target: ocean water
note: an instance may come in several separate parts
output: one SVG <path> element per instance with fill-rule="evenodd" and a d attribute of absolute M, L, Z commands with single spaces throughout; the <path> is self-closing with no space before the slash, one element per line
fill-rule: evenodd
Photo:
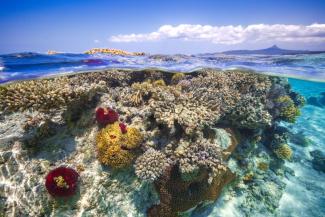
<path fill-rule="evenodd" d="M 325 217 L 325 173 L 314 169 L 312 151 L 319 150 L 325 154 L 325 54 L 272 56 L 258 55 L 245 55 L 239 56 L 218 54 L 180 55 L 148 55 L 135 57 L 117 56 L 102 54 L 89 55 L 83 54 L 61 54 L 49 55 L 34 53 L 18 53 L 16 54 L 0 55 L 0 83 L 12 82 L 17 80 L 37 78 L 61 74 L 73 73 L 97 69 L 112 68 L 142 68 L 155 67 L 168 70 L 188 72 L 203 67 L 212 67 L 225 69 L 238 68 L 247 68 L 262 73 L 288 77 L 293 90 L 298 92 L 307 99 L 306 105 L 302 108 L 301 115 L 294 124 L 284 124 L 295 137 L 303 136 L 308 139 L 309 146 L 304 146 L 299 143 L 299 139 L 290 141 L 289 145 L 294 149 L 294 160 L 285 164 L 294 171 L 295 176 L 287 175 L 284 179 L 286 186 L 285 191 L 280 201 L 279 207 L 276 211 L 275 216 L 288 217 L 292 216 L 303 217 L 315 216 Z M 236 207 L 240 198 L 225 199 L 221 197 L 209 211 L 197 216 L 225 217 L 234 216 L 239 217 L 244 215 Z"/>
<path fill-rule="evenodd" d="M 258 71 L 262 73 L 273 74 L 281 76 L 296 77 L 309 80 L 325 81 L 325 54 L 299 55 L 235 55 L 213 54 L 183 55 L 155 55 L 133 56 L 125 56 L 102 54 L 96 54 L 92 55 L 84 54 L 72 54 L 66 53 L 50 55 L 37 53 L 26 52 L 12 54 L 0 55 L 0 83 L 24 79 L 28 79 L 54 75 L 79 72 L 97 69 L 112 68 L 137 68 L 154 67 L 168 70 L 188 72 L 203 67 L 207 67 L 227 69 L 236 68 L 248 68 Z"/>

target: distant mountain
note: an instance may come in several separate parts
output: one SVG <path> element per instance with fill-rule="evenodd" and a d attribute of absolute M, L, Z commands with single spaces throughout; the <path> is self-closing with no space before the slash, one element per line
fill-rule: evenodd
<path fill-rule="evenodd" d="M 314 54 L 325 53 L 325 51 L 317 51 L 299 50 L 290 50 L 282 49 L 275 45 L 272 45 L 274 46 L 265 49 L 255 50 L 233 50 L 222 52 L 224 54 L 240 55 L 245 54 L 252 54 L 271 55 L 285 55 L 304 54 Z"/>

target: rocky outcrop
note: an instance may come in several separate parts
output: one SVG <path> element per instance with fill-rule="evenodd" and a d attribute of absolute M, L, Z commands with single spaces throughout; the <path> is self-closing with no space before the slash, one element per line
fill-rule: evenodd
<path fill-rule="evenodd" d="M 93 48 L 85 52 L 85 54 L 92 54 L 101 53 L 114 55 L 129 56 L 142 56 L 146 54 L 142 52 L 129 52 L 117 49 L 101 48 Z"/>

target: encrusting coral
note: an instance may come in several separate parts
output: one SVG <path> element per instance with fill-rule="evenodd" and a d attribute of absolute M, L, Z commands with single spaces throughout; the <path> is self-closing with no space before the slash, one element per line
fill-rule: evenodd
<path fill-rule="evenodd" d="M 152 149 L 148 149 L 144 154 L 139 157 L 138 158 L 135 163 L 135 172 L 138 177 L 143 180 L 147 181 L 152 182 L 158 179 L 164 172 L 169 165 L 166 155 L 159 151 Z"/>

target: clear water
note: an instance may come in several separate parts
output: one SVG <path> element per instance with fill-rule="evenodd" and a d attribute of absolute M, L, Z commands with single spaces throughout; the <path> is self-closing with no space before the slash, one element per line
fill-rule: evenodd
<path fill-rule="evenodd" d="M 320 81 L 325 81 L 325 54 L 307 55 L 270 56 L 256 55 L 235 56 L 216 54 L 206 54 L 187 56 L 183 55 L 165 56 L 160 57 L 147 55 L 138 57 L 115 56 L 100 54 L 93 55 L 79 54 L 65 54 L 47 55 L 32 53 L 19 53 L 21 54 L 0 55 L 0 83 L 23 79 L 27 79 L 59 74 L 106 68 L 137 68 L 156 67 L 169 70 L 190 71 L 200 67 L 215 67 L 225 69 L 242 67 L 252 69 L 264 73 L 273 74 L 290 77 L 301 78 L 301 80 L 290 78 L 289 82 L 294 90 L 298 92 L 307 98 L 311 97 L 315 97 L 320 100 L 325 91 L 325 83 Z M 294 151 L 296 160 L 291 162 L 287 162 L 287 166 L 295 171 L 295 176 L 286 176 L 285 181 L 287 185 L 285 192 L 280 202 L 280 206 L 275 215 L 280 216 L 299 216 L 303 217 L 308 216 L 325 216 L 325 173 L 320 172 L 313 169 L 311 151 L 318 150 L 324 152 L 325 144 L 325 99 L 324 104 L 314 105 L 308 104 L 302 109 L 302 113 L 295 124 L 286 124 L 293 134 L 302 134 L 310 140 L 310 145 L 306 147 L 293 143 L 290 144 Z M 208 216 L 243 216 L 240 212 L 234 208 L 236 203 L 235 199 L 226 202 L 219 200 Z M 310 81 L 315 79 L 317 82 Z"/>

